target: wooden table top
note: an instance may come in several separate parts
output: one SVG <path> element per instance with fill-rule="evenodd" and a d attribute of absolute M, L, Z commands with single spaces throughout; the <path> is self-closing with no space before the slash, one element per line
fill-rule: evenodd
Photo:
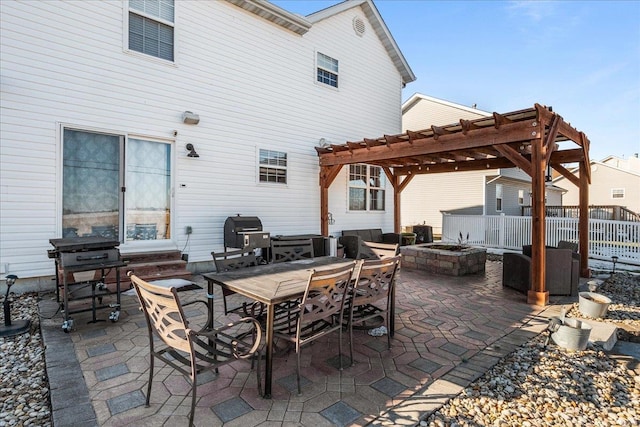
<path fill-rule="evenodd" d="M 202 275 L 207 281 L 266 304 L 274 304 L 292 299 L 303 294 L 310 275 L 314 269 L 332 268 L 354 264 L 353 260 L 334 257 L 317 257 L 312 259 L 270 264 L 244 268 L 221 273 L 209 273 Z"/>

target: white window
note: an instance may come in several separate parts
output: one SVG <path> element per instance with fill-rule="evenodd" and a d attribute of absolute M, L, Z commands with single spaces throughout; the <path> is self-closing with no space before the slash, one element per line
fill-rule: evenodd
<path fill-rule="evenodd" d="M 386 178 L 381 168 L 377 166 L 372 166 L 360 164 L 350 165 L 349 172 L 349 210 L 356 211 L 385 211 L 385 192 Z"/>
<path fill-rule="evenodd" d="M 525 191 L 521 189 L 519 190 L 518 191 L 518 204 L 521 206 L 525 205 L 524 204 Z"/>
<path fill-rule="evenodd" d="M 128 37 L 129 49 L 135 51 L 170 61 L 174 61 L 174 0 L 129 0 L 129 37 Z"/>
<path fill-rule="evenodd" d="M 287 182 L 287 153 L 269 150 L 259 149 L 259 182 L 286 184 Z"/>
<path fill-rule="evenodd" d="M 502 184 L 496 184 L 496 211 L 501 212 L 502 210 L 502 205 L 503 191 Z"/>
<path fill-rule="evenodd" d="M 338 60 L 318 52 L 317 55 L 317 81 L 328 85 L 337 88 L 338 86 Z"/>
<path fill-rule="evenodd" d="M 623 199 L 625 196 L 625 189 L 623 188 L 612 188 L 611 193 L 611 198 L 614 199 Z"/>

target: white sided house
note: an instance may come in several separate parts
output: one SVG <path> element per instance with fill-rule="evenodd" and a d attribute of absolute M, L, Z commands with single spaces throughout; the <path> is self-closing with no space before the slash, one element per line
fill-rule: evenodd
<path fill-rule="evenodd" d="M 609 156 L 600 161 L 591 161 L 591 183 L 589 187 L 589 206 L 618 206 L 627 208 L 636 214 L 640 214 L 640 160 L 637 154 L 627 159 L 622 159 L 615 156 Z M 560 176 L 554 180 L 554 184 L 568 188 L 563 197 L 563 205 L 579 205 L 578 189 L 573 185 L 569 185 L 564 177 Z M 570 171 L 579 177 L 578 167 Z"/>
<path fill-rule="evenodd" d="M 403 227 L 424 224 L 432 226 L 434 234 L 440 235 L 442 231 L 442 213 L 464 215 L 521 215 L 521 207 L 530 205 L 531 178 L 517 167 L 507 169 L 488 169 L 484 171 L 464 171 L 452 173 L 425 174 L 415 176 L 402 193 L 402 202 L 401 207 Z M 433 125 L 440 126 L 456 123 L 461 119 L 470 120 L 486 117 L 492 117 L 492 113 L 421 94 L 415 94 L 402 105 L 402 131 L 410 130 L 427 129 Z M 561 190 L 548 187 L 547 194 L 547 204 L 561 204 Z M 458 236 L 448 236 L 452 241 Z"/>
<path fill-rule="evenodd" d="M 24 1 L 4 0 L 0 2 L 1 95 L 0 130 L 0 274 L 49 283 L 55 263 L 46 256 L 52 238 L 110 233 L 120 240 L 120 253 L 179 250 L 189 255 L 189 263 L 211 263 L 211 251 L 223 249 L 224 220 L 237 214 L 259 217 L 265 231 L 276 234 L 318 234 L 320 230 L 319 161 L 314 147 L 321 141 L 343 141 L 401 131 L 401 93 L 404 85 L 416 79 L 372 1 L 349 0 L 304 17 L 259 0 L 195 1 Z M 331 234 L 339 235 L 341 230 L 373 227 L 393 232 L 393 190 L 378 167 L 344 168 L 330 189 Z"/>

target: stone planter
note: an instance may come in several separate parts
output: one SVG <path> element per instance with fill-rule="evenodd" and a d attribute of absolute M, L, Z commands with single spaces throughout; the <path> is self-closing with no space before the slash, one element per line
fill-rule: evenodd
<path fill-rule="evenodd" d="M 594 318 L 605 318 L 611 301 L 608 297 L 594 292 L 579 292 L 579 310 L 583 315 Z"/>
<path fill-rule="evenodd" d="M 486 252 L 486 248 L 468 247 L 452 244 L 430 243 L 428 244 L 422 244 L 406 246 L 400 248 L 402 256 L 402 267 L 423 270 L 433 273 L 454 276 L 460 276 L 485 272 Z"/>

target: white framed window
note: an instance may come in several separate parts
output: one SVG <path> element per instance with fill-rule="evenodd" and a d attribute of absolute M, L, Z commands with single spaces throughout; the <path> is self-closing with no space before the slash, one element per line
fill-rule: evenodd
<path fill-rule="evenodd" d="M 271 150 L 259 149 L 259 181 L 263 183 L 268 183 L 287 184 L 287 153 Z"/>
<path fill-rule="evenodd" d="M 518 191 L 518 204 L 521 206 L 525 205 L 524 204 L 525 192 L 526 191 L 521 189 L 519 190 Z"/>
<path fill-rule="evenodd" d="M 380 167 L 361 164 L 349 165 L 349 211 L 385 211 L 386 176 Z"/>
<path fill-rule="evenodd" d="M 496 184 L 496 209 L 497 213 L 502 211 L 503 193 L 503 188 L 502 184 Z"/>
<path fill-rule="evenodd" d="M 174 0 L 129 0 L 129 6 L 128 23 L 129 27 L 128 38 L 128 49 L 139 52 L 152 56 L 170 61 L 174 61 L 174 36 L 175 28 L 174 19 L 175 11 Z"/>
<path fill-rule="evenodd" d="M 614 199 L 624 199 L 625 197 L 625 189 L 623 188 L 612 188 L 611 191 L 611 198 Z"/>
<path fill-rule="evenodd" d="M 339 67 L 338 60 L 321 53 L 317 52 L 316 64 L 317 70 L 317 81 L 324 84 L 331 86 L 338 89 L 338 73 Z"/>

